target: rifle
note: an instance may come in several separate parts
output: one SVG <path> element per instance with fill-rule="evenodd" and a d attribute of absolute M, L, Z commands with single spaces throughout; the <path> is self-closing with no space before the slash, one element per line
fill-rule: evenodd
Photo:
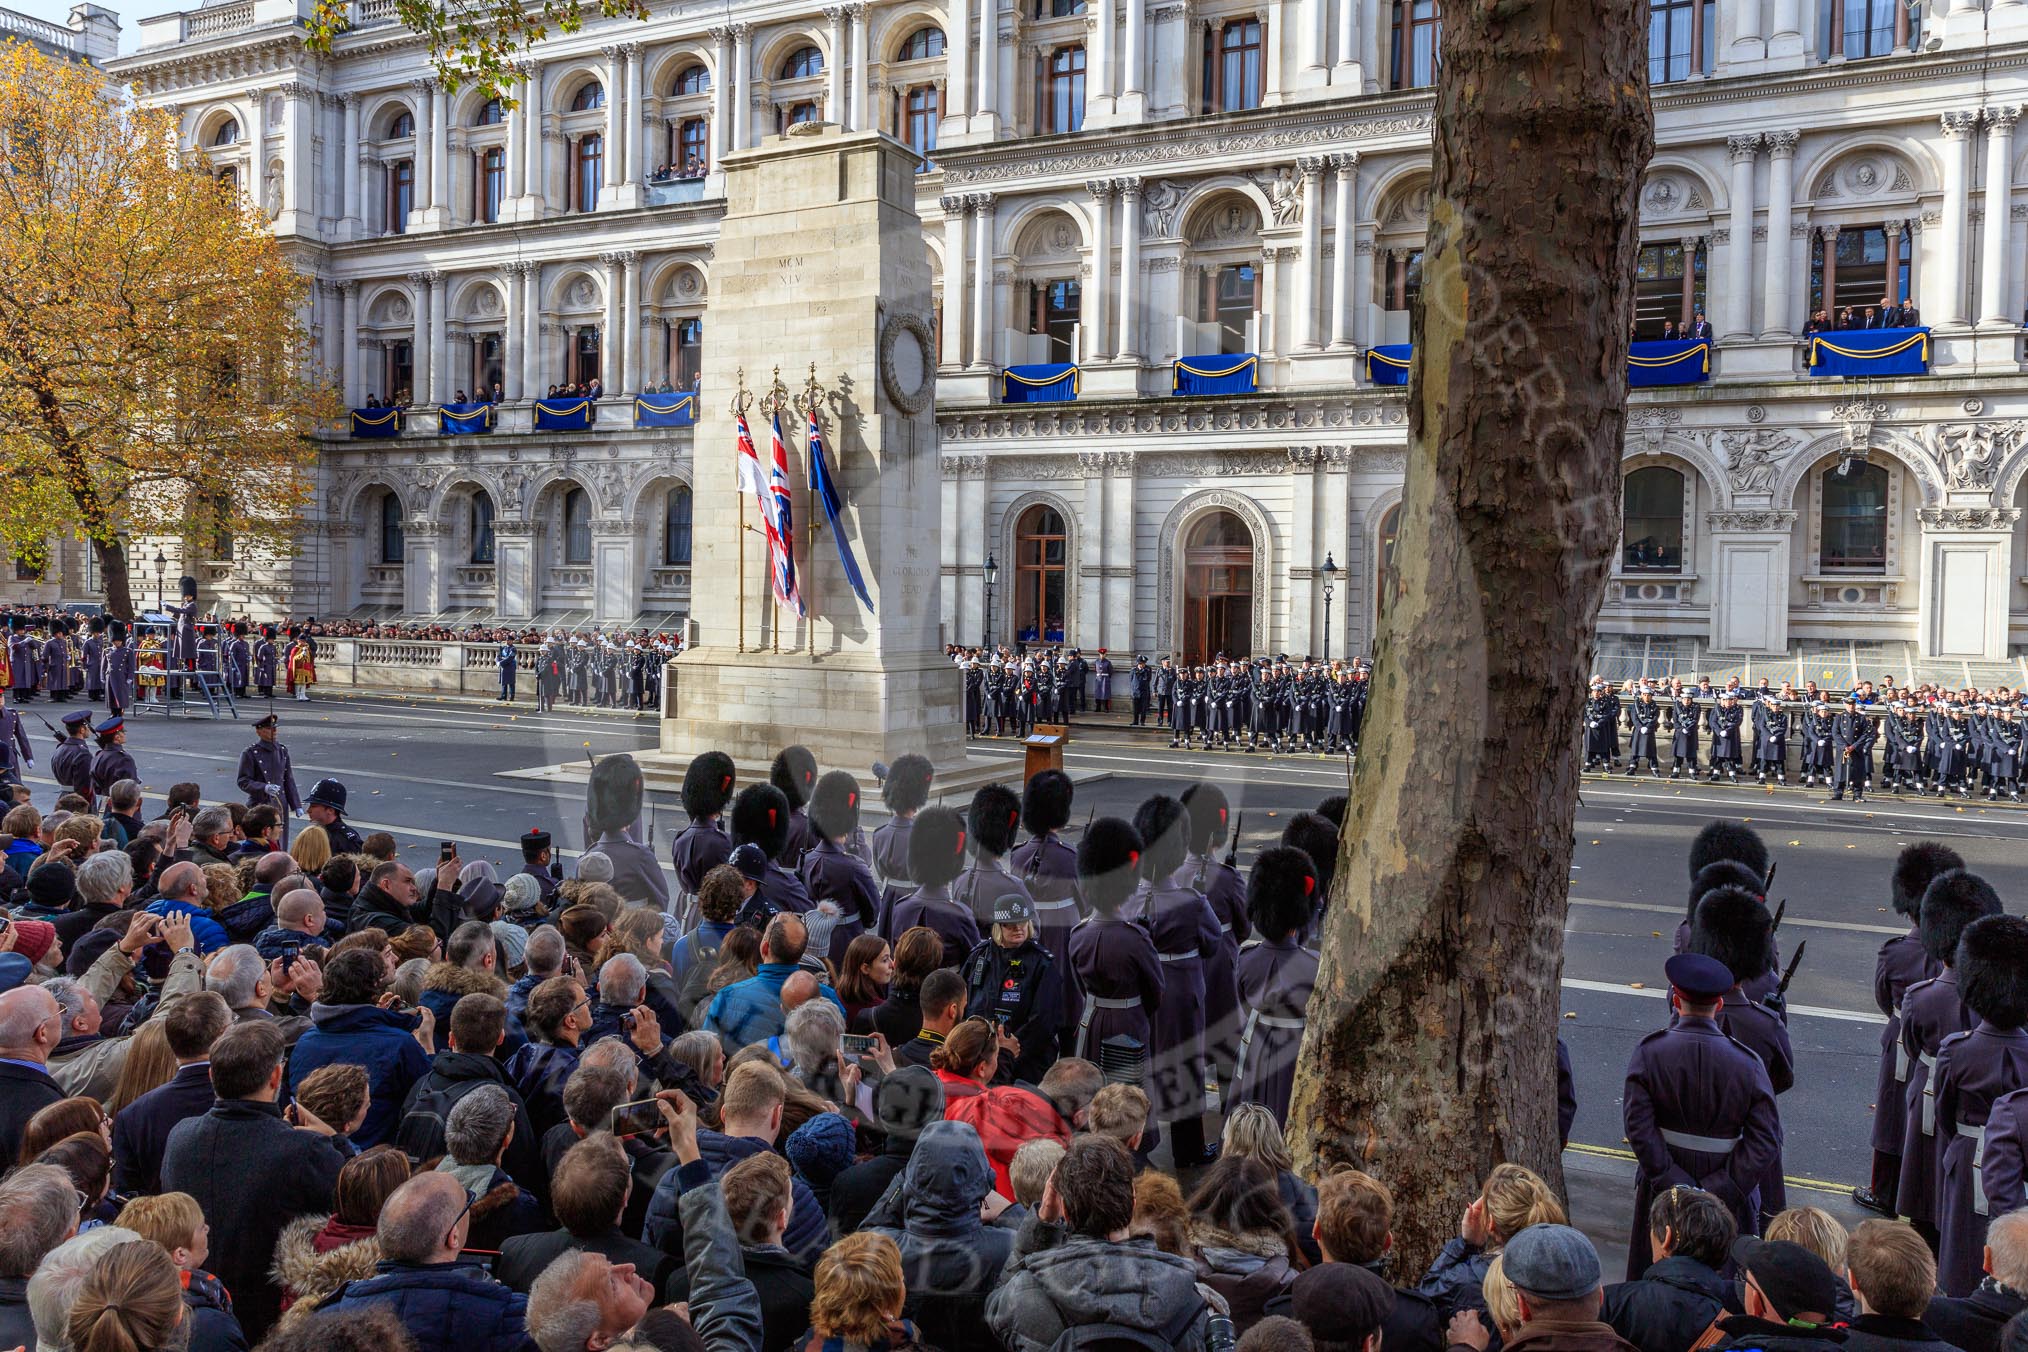
<path fill-rule="evenodd" d="M 1771 862 L 1763 883 L 1764 890 L 1770 888 L 1775 876 L 1778 865 L 1778 860 Z"/>
<path fill-rule="evenodd" d="M 1799 943 L 1777 988 L 1776 995 L 1785 994 L 1796 972 L 1807 946 L 1807 941 Z"/>
<path fill-rule="evenodd" d="M 1230 849 L 1224 862 L 1227 867 L 1236 867 L 1236 862 L 1240 839 L 1243 832 L 1244 816 L 1243 812 L 1236 817 L 1234 829 L 1230 837 Z"/>
<path fill-rule="evenodd" d="M 57 746 L 61 747 L 68 739 L 65 734 L 49 723 L 47 719 L 37 713 L 36 717 L 53 736 Z"/>
<path fill-rule="evenodd" d="M 1780 901 L 1775 912 L 1771 926 L 1771 933 L 1778 929 L 1784 915 L 1786 906 L 1786 898 Z"/>

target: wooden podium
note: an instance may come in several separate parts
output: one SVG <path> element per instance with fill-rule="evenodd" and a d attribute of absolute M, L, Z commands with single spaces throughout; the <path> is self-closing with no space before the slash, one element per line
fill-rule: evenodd
<path fill-rule="evenodd" d="M 1024 739 L 1025 759 L 1023 779 L 1025 783 L 1044 770 L 1063 770 L 1063 749 L 1070 739 L 1067 725 L 1051 725 L 1037 724 L 1031 734 Z"/>

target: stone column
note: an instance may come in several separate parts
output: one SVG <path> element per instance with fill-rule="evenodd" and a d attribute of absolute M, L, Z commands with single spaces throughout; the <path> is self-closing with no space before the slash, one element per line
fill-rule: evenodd
<path fill-rule="evenodd" d="M 734 81 L 732 93 L 731 124 L 731 148 L 736 151 L 747 148 L 751 142 L 751 35 L 751 24 L 737 23 L 731 26 L 734 39 Z"/>
<path fill-rule="evenodd" d="M 1985 182 L 1979 324 L 2012 327 L 2007 306 L 2012 201 L 2011 166 L 2014 128 L 2020 112 L 2019 106 L 2004 106 L 1987 109 L 1988 140 Z"/>
<path fill-rule="evenodd" d="M 994 318 L 992 300 L 994 245 L 993 233 L 995 193 L 968 195 L 967 205 L 976 216 L 977 223 L 975 241 L 972 318 L 973 322 L 973 348 L 971 365 L 973 369 L 986 369 L 992 365 L 994 353 L 991 328 Z"/>
<path fill-rule="evenodd" d="M 433 203 L 434 167 L 433 103 L 434 81 L 417 78 L 409 86 L 414 95 L 416 134 L 412 197 L 413 207 L 409 223 L 410 230 L 418 227 L 424 214 Z"/>
<path fill-rule="evenodd" d="M 1338 0 L 1338 25 L 1335 67 L 1332 76 L 1333 86 L 1343 86 L 1346 92 L 1356 94 L 1362 91 L 1363 77 L 1358 55 L 1361 30 L 1359 15 L 1359 0 Z"/>
<path fill-rule="evenodd" d="M 1348 328 L 1349 341 L 1355 348 L 1366 343 L 1370 306 L 1374 292 L 1374 244 L 1355 223 L 1351 247 L 1354 251 L 1352 292 Z M 1348 247 L 1341 241 L 1340 249 Z"/>
<path fill-rule="evenodd" d="M 1289 519 L 1288 550 L 1289 555 L 1287 629 L 1283 644 L 1292 652 L 1315 654 L 1321 649 L 1317 568 L 1322 562 L 1324 547 L 1317 542 L 1317 520 L 1322 502 L 1317 446 L 1304 445 L 1287 448 L 1293 502 Z"/>
<path fill-rule="evenodd" d="M 522 330 L 520 352 L 524 397 L 533 400 L 545 392 L 547 384 L 542 373 L 541 330 L 541 266 L 537 263 L 523 263 L 522 267 L 525 286 L 525 298 L 522 310 Z"/>
<path fill-rule="evenodd" d="M 631 395 L 644 387 L 643 364 L 639 254 L 634 251 L 622 251 L 617 256 L 625 272 L 619 330 L 625 345 L 624 363 L 621 368 L 624 374 L 624 384 L 615 389 L 609 382 L 608 391 Z"/>
<path fill-rule="evenodd" d="M 1146 30 L 1148 23 L 1146 0 L 1126 0 L 1121 49 L 1121 90 L 1117 107 L 1121 121 L 1138 123 L 1147 119 L 1146 75 Z"/>
<path fill-rule="evenodd" d="M 361 392 L 363 368 L 358 349 L 358 284 L 349 280 L 336 283 L 340 298 L 340 315 L 341 335 L 339 347 L 340 360 L 343 364 L 342 375 L 343 396 L 347 407 L 356 407 L 364 402 Z"/>
<path fill-rule="evenodd" d="M 1730 14 L 1733 19 L 1733 36 L 1730 59 L 1738 63 L 1763 60 L 1767 52 L 1761 36 L 1760 7 L 1762 0 L 1740 0 L 1722 8 L 1722 14 Z"/>
<path fill-rule="evenodd" d="M 1805 47 L 1801 16 L 1802 6 L 1799 0 L 1774 0 L 1772 30 L 1769 38 L 1767 55 L 1772 59 L 1791 60 L 1802 57 Z"/>
<path fill-rule="evenodd" d="M 1330 7 L 1334 0 L 1301 0 L 1302 11 L 1299 61 L 1300 83 L 1307 86 L 1324 84 L 1326 80 L 1325 71 L 1328 63 L 1327 34 Z"/>
<path fill-rule="evenodd" d="M 867 5 L 861 0 L 854 0 L 844 7 L 851 24 L 850 46 L 851 50 L 849 129 L 857 131 L 871 129 L 873 124 L 868 115 L 868 102 L 870 78 Z"/>
<path fill-rule="evenodd" d="M 502 380 L 506 401 L 513 402 L 524 398 L 526 367 L 525 339 L 526 319 L 526 275 L 533 265 L 524 260 L 513 260 L 502 265 L 506 276 L 506 311 L 503 336 L 503 373 Z"/>
<path fill-rule="evenodd" d="M 640 43 L 626 43 L 621 48 L 626 60 L 625 140 L 626 144 L 625 173 L 622 183 L 637 184 L 644 182 L 645 126 L 647 115 L 646 97 L 643 87 L 643 52 Z"/>
<path fill-rule="evenodd" d="M 824 7 L 822 11 L 828 25 L 828 47 L 825 72 L 827 81 L 825 119 L 842 125 L 846 123 L 846 94 L 845 87 L 846 61 L 845 11 L 843 5 L 833 4 Z"/>
<path fill-rule="evenodd" d="M 1320 331 L 1323 271 L 1323 180 L 1328 161 L 1321 156 L 1300 156 L 1296 163 L 1301 187 L 1303 208 L 1301 252 L 1293 299 L 1297 321 L 1294 337 L 1297 351 L 1314 351 L 1322 346 Z"/>
<path fill-rule="evenodd" d="M 1072 613 L 1065 618 L 1074 627 L 1066 636 L 1067 641 L 1089 650 L 1102 646 L 1104 589 L 1106 457 L 1104 452 L 1083 452 L 1076 457 L 1083 479 L 1083 501 L 1081 510 Z"/>
<path fill-rule="evenodd" d="M 1123 690 L 1131 670 L 1131 655 L 1134 650 L 1135 523 L 1134 508 L 1135 452 L 1114 450 L 1105 453 L 1109 474 L 1106 498 L 1105 535 L 1105 557 L 1115 561 L 1104 568 L 1106 593 L 1104 643 L 1115 655 L 1115 690 Z"/>
<path fill-rule="evenodd" d="M 1763 333 L 1768 337 L 1787 338 L 1793 334 L 1791 288 L 1793 161 L 1799 135 L 1795 130 L 1779 130 L 1765 134 L 1770 161 L 1770 170 L 1764 300 Z"/>
<path fill-rule="evenodd" d="M 974 134 L 989 137 L 997 136 L 1001 117 L 999 90 L 1000 45 L 998 0 L 979 0 L 980 5 L 978 46 L 979 50 L 979 65 L 976 90 L 977 115 L 972 119 L 971 128 Z"/>
<path fill-rule="evenodd" d="M 1944 113 L 1941 118 L 1944 198 L 1940 249 L 1936 259 L 1939 296 L 1926 296 L 1921 308 L 1936 324 L 1964 324 L 1967 320 L 1964 254 L 1968 221 L 1968 154 L 1979 115 L 1973 111 Z"/>
<path fill-rule="evenodd" d="M 968 270 L 966 262 L 968 201 L 963 195 L 951 195 L 939 199 L 944 215 L 945 246 L 943 260 L 943 287 L 940 335 L 941 347 L 940 361 L 943 366 L 954 369 L 963 366 L 963 346 L 966 327 L 965 296 Z"/>
<path fill-rule="evenodd" d="M 622 91 L 625 72 L 622 46 L 609 44 L 598 49 L 605 61 L 601 78 L 605 89 L 604 150 L 605 154 L 604 181 L 599 195 L 601 200 L 609 198 L 624 179 L 623 109 L 625 100 Z"/>
<path fill-rule="evenodd" d="M 1276 317 L 1279 311 L 1280 264 L 1284 255 L 1292 251 L 1287 248 L 1267 244 L 1262 251 L 1263 261 L 1257 319 L 1257 353 L 1264 358 L 1271 358 L 1278 353 L 1275 331 Z"/>
<path fill-rule="evenodd" d="M 508 218 L 525 194 L 526 188 L 527 97 L 525 91 L 513 88 L 524 83 L 518 75 L 509 80 L 510 91 L 515 92 L 519 105 L 506 114 L 506 141 L 504 149 L 505 175 L 503 219 Z"/>
<path fill-rule="evenodd" d="M 449 94 L 441 82 L 431 81 L 431 197 L 428 222 L 439 226 L 449 224 L 451 201 L 449 186 L 450 157 L 449 148 Z"/>
<path fill-rule="evenodd" d="M 946 143 L 968 132 L 970 104 L 971 16 L 971 0 L 949 0 L 946 52 L 947 102 L 942 111 L 939 143 Z"/>
<path fill-rule="evenodd" d="M 341 232 L 348 237 L 355 237 L 360 233 L 365 212 L 362 201 L 360 114 L 359 100 L 352 94 L 340 94 L 343 128 L 343 137 L 340 155 L 343 179 L 341 211 Z"/>
<path fill-rule="evenodd" d="M 716 170 L 720 159 L 731 149 L 732 93 L 734 78 L 733 32 L 729 26 L 719 26 L 708 31 L 713 42 L 715 57 L 713 73 L 710 143 L 712 152 L 712 168 Z"/>
<path fill-rule="evenodd" d="M 1282 26 L 1286 12 L 1285 0 L 1268 0 L 1257 13 L 1263 36 L 1263 106 L 1273 106 L 1282 102 L 1284 86 L 1282 51 L 1283 37 Z"/>
<path fill-rule="evenodd" d="M 1081 351 L 1073 355 L 1075 360 L 1098 361 L 1109 359 L 1112 353 L 1106 305 L 1111 294 L 1111 241 L 1110 218 L 1114 184 L 1109 180 L 1092 180 L 1085 185 L 1092 198 L 1093 233 L 1091 247 L 1091 283 L 1083 293 L 1081 316 L 1084 338 Z"/>
<path fill-rule="evenodd" d="M 1141 195 L 1142 183 L 1136 176 L 1114 180 L 1121 200 L 1121 250 L 1118 329 L 1115 354 L 1122 360 L 1138 360 L 1146 353 L 1141 341 L 1140 304 Z"/>
<path fill-rule="evenodd" d="M 1754 162 L 1761 139 L 1758 134 L 1728 137 L 1728 152 L 1732 166 L 1731 202 L 1727 264 L 1727 305 L 1720 332 L 1723 339 L 1752 337 L 1751 293 L 1754 205 Z"/>
<path fill-rule="evenodd" d="M 1114 0 L 1089 0 L 1091 41 L 1091 64 L 1087 89 L 1086 122 L 1094 124 L 1110 120 L 1117 106 L 1114 90 L 1114 32 L 1116 23 Z M 990 6 L 995 0 L 985 0 Z"/>
<path fill-rule="evenodd" d="M 426 274 L 430 288 L 429 342 L 430 346 L 430 402 L 440 404 L 451 398 L 454 382 L 448 350 L 447 331 L 447 274 L 440 270 L 432 270 Z"/>
<path fill-rule="evenodd" d="M 1355 151 L 1335 153 L 1329 157 L 1335 176 L 1331 302 L 1330 347 L 1341 350 L 1353 345 L 1351 267 L 1355 253 L 1354 224 L 1359 153 Z"/>
<path fill-rule="evenodd" d="M 413 393 L 414 403 L 427 404 L 432 372 L 431 282 L 434 274 L 422 271 L 405 274 L 413 299 L 413 322 L 411 340 Z M 399 392 L 391 388 L 386 392 L 391 399 Z"/>
<path fill-rule="evenodd" d="M 1360 65 L 1363 85 L 1376 88 L 1384 86 L 1389 77 L 1382 59 L 1381 40 L 1385 24 L 1380 0 L 1352 0 L 1359 13 L 1358 27 L 1361 57 Z"/>
<path fill-rule="evenodd" d="M 526 157 L 524 192 L 529 199 L 529 216 L 540 216 L 545 203 L 546 189 L 544 168 L 543 103 L 543 68 L 540 62 L 530 62 L 521 67 L 524 89 L 523 107 L 519 110 L 524 122 L 524 142 Z"/>
<path fill-rule="evenodd" d="M 600 378 L 608 394 L 619 393 L 624 376 L 624 340 L 621 298 L 624 284 L 623 273 L 629 254 L 622 252 L 607 252 L 599 255 L 604 268 L 604 313 L 601 332 Z"/>

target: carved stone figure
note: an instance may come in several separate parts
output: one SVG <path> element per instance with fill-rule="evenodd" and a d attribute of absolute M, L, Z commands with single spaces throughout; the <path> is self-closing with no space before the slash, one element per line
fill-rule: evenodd
<path fill-rule="evenodd" d="M 1727 453 L 1726 474 L 1734 493 L 1766 493 L 1772 491 L 1777 476 L 1779 456 L 1788 449 L 1787 438 L 1781 433 L 1768 428 L 1747 432 L 1729 432 L 1722 437 Z"/>

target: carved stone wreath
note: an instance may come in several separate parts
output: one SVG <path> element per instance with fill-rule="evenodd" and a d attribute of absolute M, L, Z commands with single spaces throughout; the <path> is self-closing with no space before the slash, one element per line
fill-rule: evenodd
<path fill-rule="evenodd" d="M 887 316 L 879 339 L 878 362 L 882 384 L 891 401 L 905 414 L 916 415 L 926 410 L 933 399 L 936 367 L 933 336 L 926 322 L 915 314 L 897 313 Z M 901 351 L 898 346 L 905 335 L 915 344 L 914 356 Z"/>

